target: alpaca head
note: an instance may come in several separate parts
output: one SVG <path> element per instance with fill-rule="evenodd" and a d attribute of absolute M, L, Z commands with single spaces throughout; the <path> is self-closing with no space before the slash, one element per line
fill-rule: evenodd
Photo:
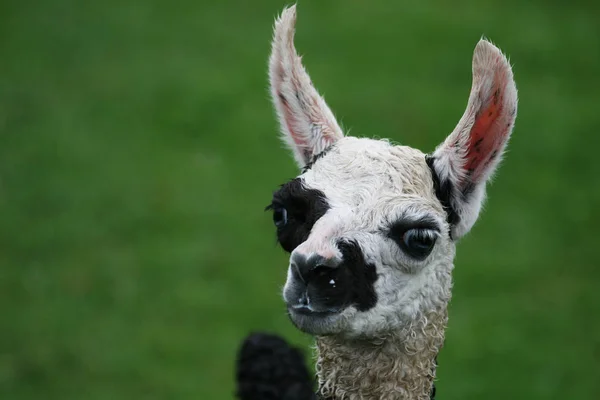
<path fill-rule="evenodd" d="M 503 54 L 489 42 L 482 40 L 476 46 L 473 59 L 473 84 L 465 113 L 452 133 L 430 154 L 386 141 L 345 136 L 324 100 L 315 89 L 294 47 L 293 41 L 296 12 L 294 6 L 285 10 L 276 22 L 269 68 L 271 94 L 279 119 L 283 136 L 301 170 L 298 177 L 284 184 L 274 193 L 271 205 L 279 243 L 291 256 L 283 294 L 291 320 L 300 330 L 317 335 L 341 335 L 349 337 L 378 337 L 410 325 L 430 311 L 445 308 L 450 296 L 455 242 L 470 230 L 478 216 L 485 194 L 486 182 L 497 167 L 515 121 L 517 105 L 517 93 L 509 63 Z"/>

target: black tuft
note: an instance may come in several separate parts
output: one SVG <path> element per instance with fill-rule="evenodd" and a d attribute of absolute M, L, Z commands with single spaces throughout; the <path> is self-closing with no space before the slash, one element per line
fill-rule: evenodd
<path fill-rule="evenodd" d="M 302 173 L 304 173 L 312 168 L 312 167 L 315 163 L 317 161 L 327 154 L 333 147 L 333 145 L 330 145 L 330 146 L 326 148 L 321 152 L 313 156 L 310 160 L 302 169 Z"/>
<path fill-rule="evenodd" d="M 434 167 L 434 163 L 435 157 L 426 154 L 426 162 L 431 172 L 435 191 L 437 198 L 438 198 L 447 214 L 447 222 L 451 225 L 455 225 L 460 221 L 460 217 L 453 208 L 450 201 L 453 193 L 453 184 L 448 178 L 441 181 L 437 172 Z"/>
<path fill-rule="evenodd" d="M 276 210 L 280 208 L 285 208 L 287 212 L 288 224 L 277 227 L 277 238 L 283 249 L 290 252 L 307 239 L 315 222 L 323 216 L 330 207 L 324 193 L 319 190 L 306 188 L 301 178 L 296 178 L 281 186 L 278 191 L 274 193 L 272 202 L 267 208 L 267 210 Z"/>
<path fill-rule="evenodd" d="M 291 346 L 283 339 L 277 336 L 263 333 L 254 333 L 246 338 L 238 354 L 236 370 L 236 380 L 237 386 L 236 395 L 239 400 L 317 400 L 314 391 L 314 382 L 305 363 L 302 353 L 297 349 Z"/>
<path fill-rule="evenodd" d="M 350 274 L 353 281 L 351 302 L 360 311 L 366 311 L 374 307 L 377 302 L 377 296 L 375 292 L 374 284 L 377 279 L 376 269 L 374 265 L 366 263 L 363 253 L 357 242 L 353 241 L 340 240 L 337 245 L 342 254 L 343 263 L 341 267 Z"/>

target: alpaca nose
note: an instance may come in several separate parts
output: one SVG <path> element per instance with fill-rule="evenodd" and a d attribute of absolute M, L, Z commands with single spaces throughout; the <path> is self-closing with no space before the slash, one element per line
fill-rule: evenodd
<path fill-rule="evenodd" d="M 298 313 L 325 313 L 338 312 L 349 302 L 349 296 L 353 293 L 351 289 L 351 276 L 343 265 L 343 260 L 334 256 L 329 258 L 317 253 L 313 253 L 307 256 L 297 251 L 291 255 L 288 277 L 284 291 L 284 298 L 289 308 Z"/>
<path fill-rule="evenodd" d="M 290 260 L 292 273 L 301 281 L 306 285 L 310 282 L 316 279 L 326 277 L 334 273 L 340 263 L 340 260 L 333 258 L 327 258 L 318 254 L 312 254 L 308 256 L 298 253 L 293 253 Z"/>

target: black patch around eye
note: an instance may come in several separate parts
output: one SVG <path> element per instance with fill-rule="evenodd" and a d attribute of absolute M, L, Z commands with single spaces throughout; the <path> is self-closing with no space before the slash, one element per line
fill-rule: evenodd
<path fill-rule="evenodd" d="M 295 178 L 282 186 L 273 196 L 272 202 L 267 208 L 275 213 L 278 219 L 284 208 L 287 220 L 285 224 L 277 224 L 277 240 L 285 251 L 290 252 L 307 239 L 315 222 L 323 216 L 330 207 L 323 192 L 305 187 L 301 178 Z"/>
<path fill-rule="evenodd" d="M 342 255 L 342 265 L 338 268 L 343 268 L 345 272 L 349 274 L 352 285 L 352 304 L 360 311 L 366 311 L 374 307 L 377 302 L 377 295 L 375 291 L 374 284 L 377 279 L 376 267 L 372 264 L 368 264 L 358 243 L 354 241 L 340 240 L 337 245 Z"/>

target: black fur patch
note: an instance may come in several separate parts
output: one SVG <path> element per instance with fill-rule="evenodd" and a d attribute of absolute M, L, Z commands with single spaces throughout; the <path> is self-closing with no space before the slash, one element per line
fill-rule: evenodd
<path fill-rule="evenodd" d="M 291 346 L 282 338 L 278 336 L 264 333 L 256 333 L 248 336 L 243 343 L 238 354 L 236 369 L 236 397 L 241 400 L 312 400 L 317 398 L 314 392 L 314 381 L 306 365 L 303 355 L 300 350 Z"/>
<path fill-rule="evenodd" d="M 366 263 L 363 253 L 358 243 L 354 241 L 340 240 L 337 244 L 343 256 L 343 264 L 339 267 L 351 275 L 352 289 L 351 303 L 360 311 L 366 311 L 374 307 L 377 302 L 377 294 L 375 293 L 374 284 L 377 279 L 376 269 L 374 265 Z"/>
<path fill-rule="evenodd" d="M 451 225 L 455 225 L 460 221 L 460 217 L 451 205 L 450 200 L 452 196 L 453 188 L 453 183 L 447 179 L 441 181 L 437 172 L 434 167 L 434 162 L 435 158 L 430 155 L 426 155 L 426 162 L 431 172 L 435 191 L 437 198 L 438 198 L 447 214 L 447 222 Z"/>
<path fill-rule="evenodd" d="M 265 209 L 270 210 L 277 210 L 283 208 L 287 211 L 287 223 L 277 228 L 277 238 L 282 248 L 288 252 L 292 251 L 307 239 L 315 222 L 323 216 L 330 207 L 324 193 L 318 190 L 306 188 L 301 178 L 296 178 L 282 186 L 273 196 L 272 203 Z"/>

